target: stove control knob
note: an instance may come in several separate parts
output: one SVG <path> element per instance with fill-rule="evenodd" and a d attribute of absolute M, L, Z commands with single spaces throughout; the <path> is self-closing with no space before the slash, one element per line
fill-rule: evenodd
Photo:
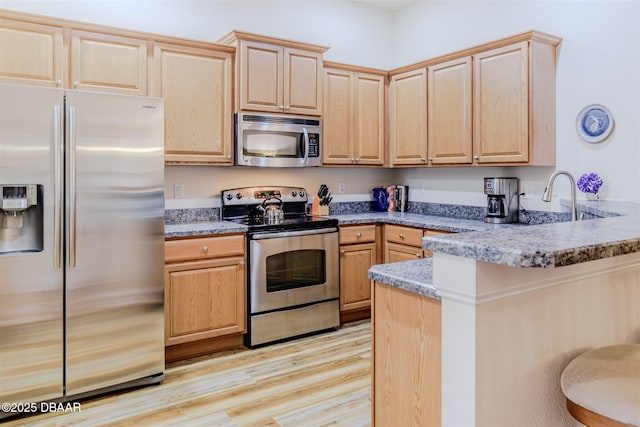
<path fill-rule="evenodd" d="M 240 199 L 242 198 L 242 194 L 240 193 L 236 193 L 235 197 L 237 198 L 235 199 Z"/>
<path fill-rule="evenodd" d="M 234 197 L 229 193 L 227 193 L 226 198 L 228 200 L 230 200 Z"/>
<path fill-rule="evenodd" d="M 304 197 L 305 196 L 305 192 L 301 190 L 299 193 L 300 198 L 301 197 Z"/>
<path fill-rule="evenodd" d="M 292 190 L 291 193 L 291 194 L 294 198 L 297 194 L 297 191 L 296 190 Z"/>

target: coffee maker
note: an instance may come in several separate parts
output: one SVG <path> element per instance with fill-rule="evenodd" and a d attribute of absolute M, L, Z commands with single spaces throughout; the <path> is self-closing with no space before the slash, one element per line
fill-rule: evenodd
<path fill-rule="evenodd" d="M 515 223 L 519 221 L 518 210 L 519 212 L 518 193 L 518 178 L 510 178 L 490 177 L 484 179 L 484 192 L 487 196 L 487 209 L 485 221 L 489 223 L 495 223 L 499 224 L 506 223 Z"/>

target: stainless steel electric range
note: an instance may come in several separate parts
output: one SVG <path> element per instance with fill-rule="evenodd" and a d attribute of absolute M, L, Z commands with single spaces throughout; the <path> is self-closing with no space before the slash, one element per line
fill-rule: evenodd
<path fill-rule="evenodd" d="M 306 189 L 298 187 L 248 187 L 222 191 L 222 219 L 246 224 L 249 229 L 247 236 L 248 260 L 247 264 L 248 318 L 245 345 L 251 347 L 315 332 L 326 330 L 339 326 L 339 267 L 338 222 L 334 219 L 306 214 L 308 199 Z"/>

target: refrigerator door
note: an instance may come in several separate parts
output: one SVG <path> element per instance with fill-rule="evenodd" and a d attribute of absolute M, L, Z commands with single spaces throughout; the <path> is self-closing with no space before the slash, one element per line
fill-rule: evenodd
<path fill-rule="evenodd" d="M 164 317 L 163 313 L 164 235 L 164 121 L 163 100 L 159 99 L 75 91 L 66 91 L 66 203 L 67 207 L 66 314 L 66 395 L 73 396 L 164 373 Z"/>
<path fill-rule="evenodd" d="M 55 172 L 62 169 L 62 123 L 63 93 L 60 89 L 10 85 L 0 85 L 0 185 L 16 186 L 23 184 L 37 185 L 37 204 L 22 212 L 0 211 L 0 402 L 35 402 L 63 396 L 63 303 L 62 224 L 62 180 L 56 178 Z M 12 413 L 0 412 L 1 418 Z"/>

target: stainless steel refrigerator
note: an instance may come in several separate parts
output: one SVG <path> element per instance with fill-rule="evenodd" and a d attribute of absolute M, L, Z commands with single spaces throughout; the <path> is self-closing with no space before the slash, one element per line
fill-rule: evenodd
<path fill-rule="evenodd" d="M 163 263 L 164 253 L 164 105 L 161 99 L 14 85 L 0 85 L 0 336 L 0 402 L 34 402 L 72 399 L 115 388 L 162 381 L 164 369 Z"/>

